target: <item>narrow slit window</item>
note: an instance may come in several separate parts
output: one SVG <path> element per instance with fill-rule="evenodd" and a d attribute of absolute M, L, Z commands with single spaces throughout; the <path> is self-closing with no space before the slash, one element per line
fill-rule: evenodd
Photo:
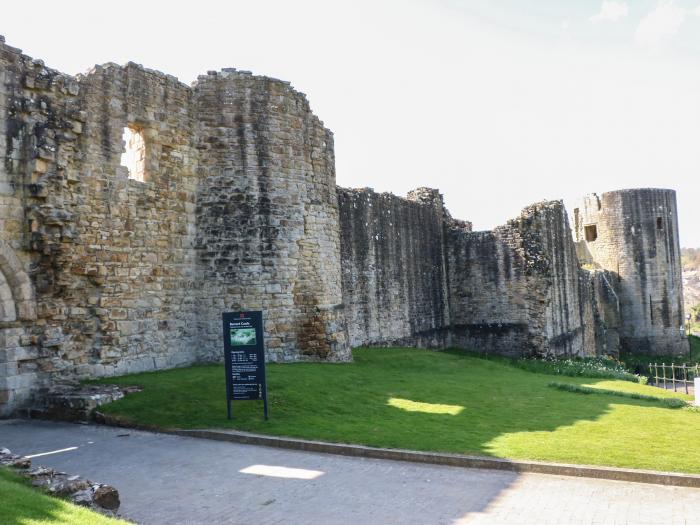
<path fill-rule="evenodd" d="M 657 230 L 662 230 L 663 228 L 663 222 L 662 217 L 657 217 L 656 220 L 656 226 Z"/>
<path fill-rule="evenodd" d="M 123 134 L 123 140 L 125 144 L 125 150 L 121 157 L 121 165 L 127 168 L 129 173 L 129 178 L 141 182 L 145 182 L 145 143 L 142 131 L 131 127 L 125 127 Z"/>
<path fill-rule="evenodd" d="M 597 238 L 597 226 L 595 225 L 587 225 L 584 227 L 585 239 L 588 243 L 589 242 L 595 241 Z"/>

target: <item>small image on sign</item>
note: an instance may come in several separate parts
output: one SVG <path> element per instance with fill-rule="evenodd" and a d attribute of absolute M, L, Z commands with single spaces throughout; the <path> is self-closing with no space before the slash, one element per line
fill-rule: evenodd
<path fill-rule="evenodd" d="M 232 328 L 230 331 L 230 340 L 232 346 L 239 346 L 256 345 L 256 332 L 255 328 Z"/>

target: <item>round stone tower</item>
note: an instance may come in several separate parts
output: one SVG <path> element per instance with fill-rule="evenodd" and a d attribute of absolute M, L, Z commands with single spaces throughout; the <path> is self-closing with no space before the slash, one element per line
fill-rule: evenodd
<path fill-rule="evenodd" d="M 630 352 L 663 355 L 679 355 L 689 353 L 688 343 L 683 331 L 684 320 L 680 253 L 676 199 L 675 191 L 664 189 L 629 189 L 585 196 L 580 206 L 574 210 L 574 227 L 579 257 L 582 263 L 610 271 L 614 276 L 612 283 L 618 295 L 620 308 L 620 341 L 622 349 Z"/>

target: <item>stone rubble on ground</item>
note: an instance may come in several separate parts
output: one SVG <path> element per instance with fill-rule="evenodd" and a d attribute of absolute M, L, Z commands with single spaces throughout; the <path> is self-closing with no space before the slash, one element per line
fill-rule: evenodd
<path fill-rule="evenodd" d="M 87 507 L 103 514 L 114 516 L 120 505 L 119 493 L 116 488 L 106 484 L 97 483 L 79 476 L 57 471 L 51 468 L 40 466 L 32 467 L 30 458 L 13 454 L 9 449 L 0 447 L 0 466 L 11 467 L 18 474 L 30 480 L 32 485 L 42 489 L 51 495 L 66 499 L 76 504 Z"/>
<path fill-rule="evenodd" d="M 28 414 L 34 418 L 68 421 L 75 421 L 86 422 L 92 420 L 95 409 L 102 405 L 121 399 L 128 394 L 141 391 L 141 386 L 95 385 L 82 385 L 76 381 L 65 381 L 52 387 L 42 399 L 42 405 L 31 409 Z"/>

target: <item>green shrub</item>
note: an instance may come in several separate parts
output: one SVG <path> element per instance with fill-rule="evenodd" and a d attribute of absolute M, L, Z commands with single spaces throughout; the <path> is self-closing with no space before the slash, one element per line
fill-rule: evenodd
<path fill-rule="evenodd" d="M 653 369 L 649 368 L 650 363 L 655 363 L 659 364 L 664 363 L 667 365 L 674 363 L 677 365 L 685 364 L 691 366 L 700 363 L 700 337 L 689 335 L 688 339 L 690 347 L 690 355 L 685 354 L 677 355 L 660 355 L 637 353 L 628 351 L 620 353 L 620 363 L 629 373 L 641 373 L 649 379 L 653 376 Z M 682 375 L 678 375 L 676 379 L 682 379 Z M 690 374 L 687 379 L 692 380 Z"/>
<path fill-rule="evenodd" d="M 515 366 L 533 372 L 556 375 L 563 375 L 573 377 L 586 377 L 595 378 L 616 379 L 645 384 L 647 378 L 628 372 L 622 364 L 610 358 L 580 358 L 576 359 L 534 358 L 523 358 L 514 362 Z"/>
<path fill-rule="evenodd" d="M 693 335 L 688 336 L 690 347 L 690 355 L 692 362 L 696 362 L 700 361 L 700 337 Z"/>

